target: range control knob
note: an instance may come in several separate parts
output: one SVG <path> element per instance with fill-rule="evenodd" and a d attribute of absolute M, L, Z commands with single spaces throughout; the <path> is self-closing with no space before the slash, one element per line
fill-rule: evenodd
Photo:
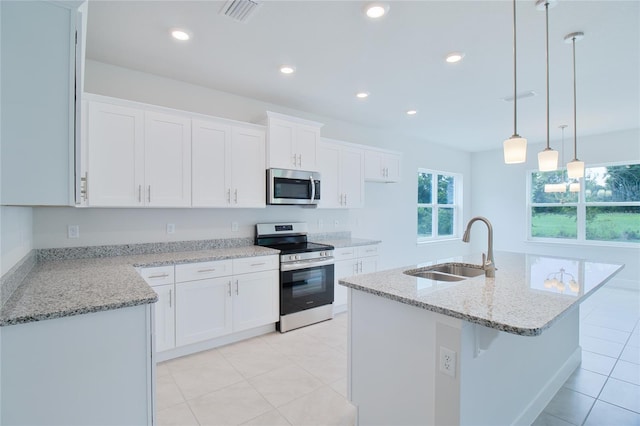
<path fill-rule="evenodd" d="M 293 260 L 296 258 L 292 255 L 289 255 L 289 260 Z"/>
<path fill-rule="evenodd" d="M 299 260 L 300 258 L 300 256 L 299 255 L 295 255 L 295 260 Z"/>

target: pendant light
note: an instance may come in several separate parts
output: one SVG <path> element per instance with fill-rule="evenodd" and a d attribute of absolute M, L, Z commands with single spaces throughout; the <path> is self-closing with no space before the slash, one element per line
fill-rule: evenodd
<path fill-rule="evenodd" d="M 514 134 L 509 139 L 505 140 L 503 144 L 504 160 L 506 164 L 511 164 L 524 163 L 526 160 L 526 156 L 527 140 L 519 135 L 517 133 L 517 76 L 516 72 L 517 68 L 516 43 L 516 0 L 513 0 L 513 52 L 514 96 Z"/>
<path fill-rule="evenodd" d="M 538 169 L 543 172 L 557 170 L 558 166 L 558 151 L 554 150 L 550 148 L 549 109 L 549 15 L 548 11 L 550 6 L 552 7 L 555 5 L 555 1 L 547 0 L 538 0 L 536 6 L 539 10 L 544 6 L 546 22 L 546 148 L 542 151 L 538 153 Z"/>
<path fill-rule="evenodd" d="M 573 51 L 573 86 L 574 126 L 574 158 L 571 162 L 567 163 L 567 167 L 568 177 L 572 179 L 579 179 L 585 176 L 584 175 L 585 163 L 577 159 L 577 122 L 576 115 L 577 117 L 576 106 L 576 73 L 575 50 L 575 42 L 584 39 L 584 32 L 573 32 L 564 37 L 564 41 L 568 43 L 572 43 Z"/>
<path fill-rule="evenodd" d="M 544 185 L 544 193 L 557 192 L 566 192 L 567 185 L 565 181 L 564 171 L 562 177 L 563 183 L 559 184 L 550 184 L 548 183 Z M 569 125 L 563 124 L 558 127 L 562 130 L 561 157 L 561 161 L 564 163 L 565 142 L 564 131 L 567 126 Z"/>

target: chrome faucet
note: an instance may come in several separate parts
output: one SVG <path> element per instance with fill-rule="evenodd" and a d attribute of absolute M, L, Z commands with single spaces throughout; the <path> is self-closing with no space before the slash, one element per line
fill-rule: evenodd
<path fill-rule="evenodd" d="M 492 226 L 490 222 L 486 217 L 478 216 L 471 219 L 468 223 L 462 239 L 462 241 L 468 243 L 470 240 L 470 232 L 472 224 L 478 220 L 483 222 L 487 225 L 488 231 L 488 246 L 486 258 L 484 252 L 482 255 L 482 267 L 485 272 L 485 276 L 491 278 L 495 277 L 495 267 L 493 251 L 493 230 Z"/>

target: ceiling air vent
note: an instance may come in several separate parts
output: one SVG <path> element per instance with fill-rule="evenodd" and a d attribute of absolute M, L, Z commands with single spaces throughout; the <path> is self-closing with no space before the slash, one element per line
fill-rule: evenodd
<path fill-rule="evenodd" d="M 261 0 L 228 0 L 223 7 L 220 13 L 238 22 L 247 22 L 252 15 L 260 6 Z"/>

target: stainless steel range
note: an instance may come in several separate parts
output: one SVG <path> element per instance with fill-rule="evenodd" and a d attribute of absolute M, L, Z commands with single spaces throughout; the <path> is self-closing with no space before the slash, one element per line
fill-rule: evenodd
<path fill-rule="evenodd" d="M 256 244 L 280 250 L 280 320 L 277 326 L 279 331 L 284 332 L 333 318 L 334 280 L 334 269 L 333 246 L 315 243 L 307 241 L 307 224 L 297 222 L 283 223 L 256 224 Z"/>

